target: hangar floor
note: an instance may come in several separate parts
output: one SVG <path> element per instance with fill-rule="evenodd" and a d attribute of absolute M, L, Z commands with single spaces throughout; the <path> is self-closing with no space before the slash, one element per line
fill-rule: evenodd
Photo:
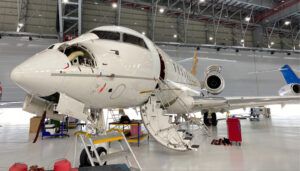
<path fill-rule="evenodd" d="M 132 147 L 140 162 L 144 170 L 226 170 L 235 171 L 247 170 L 252 171 L 265 170 L 300 170 L 300 149 L 299 145 L 300 139 L 300 124 L 299 105 L 287 105 L 282 110 L 280 106 L 272 106 L 272 116 L 269 120 L 263 118 L 259 121 L 242 120 L 243 143 L 241 147 L 237 146 L 216 146 L 210 145 L 211 138 L 227 136 L 225 120 L 219 121 L 217 129 L 212 130 L 214 137 L 199 137 L 200 147 L 198 151 L 181 152 L 171 151 L 164 148 L 151 139 L 149 144 L 146 142 L 142 143 L 140 147 L 133 145 Z M 21 115 L 21 109 L 9 109 L 5 110 L 0 108 L 0 170 L 6 170 L 13 162 L 24 162 L 28 164 L 37 164 L 46 168 L 44 169 L 51 169 L 55 160 L 63 158 L 67 158 L 71 161 L 73 160 L 74 146 L 74 137 L 39 140 L 36 144 L 32 144 L 28 131 L 28 120 L 32 115 Z"/>

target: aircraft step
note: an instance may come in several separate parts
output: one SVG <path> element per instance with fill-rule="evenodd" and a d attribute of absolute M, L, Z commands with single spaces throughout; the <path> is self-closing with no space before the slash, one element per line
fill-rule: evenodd
<path fill-rule="evenodd" d="M 125 150 L 124 151 L 120 151 L 112 153 L 102 156 L 100 156 L 100 159 L 104 161 L 108 161 L 119 158 L 124 157 L 128 155 L 129 155 L 129 151 Z"/>
<path fill-rule="evenodd" d="M 191 148 L 195 148 L 195 149 L 200 147 L 198 146 L 200 145 L 191 145 Z"/>
<path fill-rule="evenodd" d="M 190 141 L 194 138 L 192 137 L 184 137 L 184 140 L 190 140 Z"/>
<path fill-rule="evenodd" d="M 185 133 L 187 131 L 184 129 L 179 129 L 176 131 Z"/>

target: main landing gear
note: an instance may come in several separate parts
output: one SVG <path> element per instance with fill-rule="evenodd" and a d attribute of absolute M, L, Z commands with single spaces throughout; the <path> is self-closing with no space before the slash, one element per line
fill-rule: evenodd
<path fill-rule="evenodd" d="M 210 114 L 207 112 L 205 112 L 203 117 L 204 119 L 204 124 L 207 126 L 212 126 L 210 125 L 215 126 L 217 126 L 217 121 L 218 123 L 216 113 L 210 113 Z"/>

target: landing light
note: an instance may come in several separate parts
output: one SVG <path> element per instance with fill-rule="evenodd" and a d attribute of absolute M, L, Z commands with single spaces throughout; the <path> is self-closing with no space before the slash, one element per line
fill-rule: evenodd
<path fill-rule="evenodd" d="M 62 3 L 68 3 L 70 1 L 68 0 L 62 0 Z"/>
<path fill-rule="evenodd" d="M 173 38 L 177 38 L 177 34 L 175 34 L 174 33 Z"/>
<path fill-rule="evenodd" d="M 142 34 L 145 35 L 146 34 L 143 30 Z"/>
<path fill-rule="evenodd" d="M 213 37 L 209 37 L 209 40 L 212 41 L 213 39 Z"/>

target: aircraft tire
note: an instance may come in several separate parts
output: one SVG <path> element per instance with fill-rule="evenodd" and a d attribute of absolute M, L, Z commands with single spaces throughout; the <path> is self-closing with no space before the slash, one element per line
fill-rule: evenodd
<path fill-rule="evenodd" d="M 85 150 L 86 149 L 83 149 L 80 155 L 80 166 L 78 167 L 85 167 L 92 166 L 88 158 L 88 156 Z M 99 156 L 103 155 L 102 153 L 106 154 L 105 155 L 107 154 L 107 150 L 106 149 L 102 147 L 98 147 L 97 149 L 96 147 L 97 153 L 98 151 Z M 93 151 L 92 156 L 93 158 L 97 158 L 96 157 L 94 153 Z M 107 165 L 107 164 L 106 160 L 102 165 Z M 96 162 L 95 162 L 94 163 L 96 166 L 100 164 Z M 90 151 L 90 146 L 88 147 L 89 149 Z"/>
<path fill-rule="evenodd" d="M 212 118 L 211 122 L 212 120 L 212 125 L 215 126 L 217 126 L 217 122 L 218 124 L 216 113 L 212 113 L 211 116 L 212 114 Z"/>
<path fill-rule="evenodd" d="M 211 126 L 211 124 L 208 118 L 208 112 L 205 112 L 203 117 L 204 119 L 204 124 L 207 126 Z"/>

